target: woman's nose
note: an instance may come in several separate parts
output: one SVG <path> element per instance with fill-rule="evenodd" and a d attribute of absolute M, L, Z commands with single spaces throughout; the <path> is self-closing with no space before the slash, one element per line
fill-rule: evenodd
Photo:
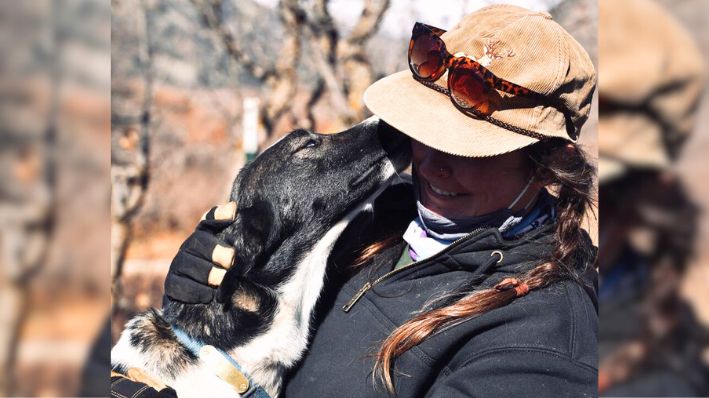
<path fill-rule="evenodd" d="M 445 166 L 440 166 L 437 168 L 436 175 L 437 177 L 442 178 L 446 178 L 450 177 L 451 173 L 451 171 L 449 167 Z"/>
<path fill-rule="evenodd" d="M 429 150 L 425 155 L 419 165 L 420 171 L 425 177 L 431 177 L 441 179 L 449 178 L 452 174 L 452 170 L 445 160 L 443 154 L 434 150 Z"/>

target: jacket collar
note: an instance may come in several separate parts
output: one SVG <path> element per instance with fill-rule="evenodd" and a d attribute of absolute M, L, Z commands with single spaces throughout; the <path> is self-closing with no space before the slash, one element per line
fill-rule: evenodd
<path fill-rule="evenodd" d="M 398 280 L 411 280 L 430 277 L 449 272 L 463 272 L 460 286 L 483 286 L 490 287 L 507 277 L 529 271 L 551 257 L 555 246 L 554 223 L 539 228 L 513 240 L 505 240 L 496 227 L 477 231 L 455 243 L 439 254 L 422 261 L 408 269 L 402 270 L 392 277 L 387 279 L 391 282 Z M 592 264 L 585 264 L 576 271 L 576 280 L 591 300 L 598 311 L 597 288 L 597 274 Z M 379 277 L 386 273 L 401 254 L 406 244 L 402 243 L 385 251 L 375 258 L 373 268 Z"/>

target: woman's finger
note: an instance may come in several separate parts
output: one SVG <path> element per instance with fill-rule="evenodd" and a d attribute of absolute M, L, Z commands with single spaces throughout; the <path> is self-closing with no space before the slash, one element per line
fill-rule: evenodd
<path fill-rule="evenodd" d="M 220 265 L 223 269 L 229 269 L 234 265 L 235 252 L 234 248 L 226 246 L 219 244 L 217 244 L 212 251 L 211 260 L 214 264 Z"/>
<path fill-rule="evenodd" d="M 209 273 L 208 278 L 208 284 L 211 286 L 215 287 L 219 287 L 221 284 L 226 274 L 226 270 L 220 268 L 212 267 Z"/>
<path fill-rule="evenodd" d="M 234 248 L 221 244 L 215 235 L 208 231 L 198 229 L 184 242 L 180 249 L 190 253 L 203 259 L 208 260 L 226 269 L 231 268 L 233 264 L 235 255 Z"/>
<path fill-rule="evenodd" d="M 205 213 L 203 215 L 198 226 L 198 229 L 207 229 L 218 232 L 230 225 L 235 220 L 237 207 L 236 202 L 229 202 L 225 204 L 213 207 Z"/>

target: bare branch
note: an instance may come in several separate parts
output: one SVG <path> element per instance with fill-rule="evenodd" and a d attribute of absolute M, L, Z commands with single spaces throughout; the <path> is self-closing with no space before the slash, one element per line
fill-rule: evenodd
<path fill-rule="evenodd" d="M 291 113 L 290 105 L 297 92 L 297 78 L 296 67 L 299 62 L 301 50 L 300 40 L 305 18 L 297 0 L 281 0 L 277 8 L 280 19 L 284 26 L 284 35 L 281 48 L 276 63 L 273 67 L 263 68 L 241 49 L 221 16 L 223 0 L 190 0 L 201 14 L 207 26 L 217 34 L 224 46 L 226 51 L 232 59 L 251 75 L 265 84 L 264 97 L 259 113 L 262 124 L 266 131 L 267 141 L 272 138 L 277 124 L 281 118 Z"/>
<path fill-rule="evenodd" d="M 232 59 L 238 63 L 251 75 L 258 80 L 265 81 L 278 73 L 274 67 L 264 68 L 241 49 L 235 39 L 234 36 L 225 24 L 221 16 L 221 10 L 223 5 L 221 0 L 190 0 L 200 14 L 204 22 L 209 28 L 215 32 L 223 44 L 225 49 Z"/>
<path fill-rule="evenodd" d="M 316 105 L 319 101 L 325 91 L 326 86 L 324 80 L 320 77 L 314 88 L 311 92 L 308 100 L 306 104 L 306 114 L 307 120 L 303 122 L 306 124 L 302 127 L 313 130 L 316 128 L 316 122 L 314 112 L 313 112 Z"/>
<path fill-rule="evenodd" d="M 355 113 L 358 120 L 364 117 L 364 107 L 362 101 L 362 97 L 365 90 L 374 81 L 374 73 L 365 48 L 366 43 L 378 29 L 385 13 L 390 5 L 390 0 L 366 0 L 360 17 L 350 37 L 339 45 L 338 53 L 344 71 L 345 89 L 348 103 Z"/>
<path fill-rule="evenodd" d="M 363 45 L 379 28 L 385 13 L 390 5 L 390 0 L 365 0 L 363 9 L 359 19 L 347 41 L 351 45 Z"/>
<path fill-rule="evenodd" d="M 323 53 L 327 55 L 326 59 L 329 64 L 335 65 L 337 56 L 337 43 L 340 37 L 339 33 L 336 28 L 335 23 L 327 8 L 329 0 L 316 0 L 313 9 L 313 16 L 309 22 L 309 26 L 321 46 Z"/>
<path fill-rule="evenodd" d="M 318 81 L 311 92 L 307 105 L 308 120 L 313 127 L 315 122 L 312 112 L 314 107 L 325 92 L 324 87 L 330 93 L 332 102 L 338 114 L 342 124 L 347 125 L 353 123 L 356 116 L 349 106 L 341 82 L 338 78 L 337 44 L 340 39 L 340 35 L 327 8 L 329 0 L 316 0 L 312 9 L 312 15 L 307 24 L 306 38 L 311 42 L 311 50 L 315 66 L 319 74 Z"/>
<path fill-rule="evenodd" d="M 266 130 L 267 142 L 274 136 L 276 124 L 285 115 L 292 114 L 290 106 L 297 92 L 298 84 L 296 68 L 300 60 L 301 50 L 300 38 L 305 21 L 305 16 L 297 0 L 281 0 L 278 5 L 279 17 L 284 26 L 283 44 L 278 57 L 275 74 L 266 81 L 267 85 L 266 99 L 263 103 L 260 112 L 261 120 Z"/>

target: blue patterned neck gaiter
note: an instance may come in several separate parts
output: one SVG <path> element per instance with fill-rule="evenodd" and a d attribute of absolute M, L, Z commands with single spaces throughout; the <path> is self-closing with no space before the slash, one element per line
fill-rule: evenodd
<path fill-rule="evenodd" d="M 543 188 L 539 194 L 532 210 L 526 212 L 531 202 L 517 215 L 513 214 L 512 209 L 528 189 L 533 180 L 531 180 L 514 201 L 507 207 L 484 215 L 461 218 L 449 218 L 441 216 L 426 208 L 420 201 L 418 182 L 414 171 L 413 177 L 414 189 L 416 194 L 418 217 L 412 221 L 403 236 L 404 240 L 409 244 L 410 254 L 415 262 L 429 257 L 439 252 L 456 240 L 461 238 L 475 230 L 483 228 L 498 228 L 502 233 L 504 238 L 509 239 L 525 233 L 542 225 L 555 218 L 553 197 Z"/>

